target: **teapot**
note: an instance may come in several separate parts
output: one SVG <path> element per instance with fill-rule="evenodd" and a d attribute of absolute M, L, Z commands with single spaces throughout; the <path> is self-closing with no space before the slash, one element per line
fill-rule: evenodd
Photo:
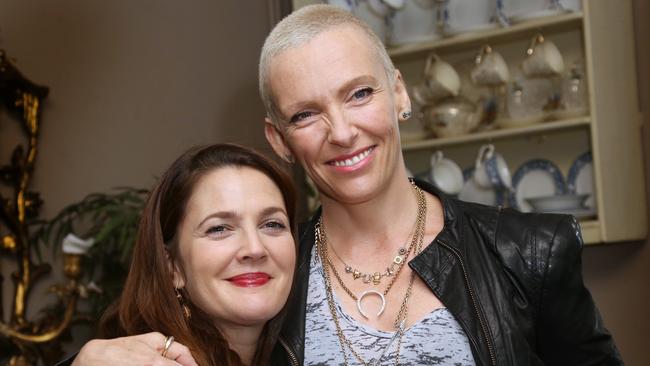
<path fill-rule="evenodd" d="M 446 99 L 440 103 L 433 105 L 424 105 L 421 112 L 421 118 L 426 128 L 438 137 L 449 137 L 463 135 L 476 129 L 481 121 L 483 114 L 482 108 L 478 108 L 476 104 L 463 97 L 452 97 Z"/>

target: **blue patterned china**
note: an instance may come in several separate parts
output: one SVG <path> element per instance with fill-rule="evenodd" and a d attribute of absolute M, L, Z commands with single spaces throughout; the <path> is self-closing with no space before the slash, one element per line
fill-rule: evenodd
<path fill-rule="evenodd" d="M 526 200 L 530 198 L 545 197 L 565 194 L 567 191 L 566 185 L 562 174 L 558 167 L 551 161 L 544 159 L 533 159 L 521 165 L 515 173 L 512 180 L 514 193 L 510 198 L 510 206 L 524 212 L 530 212 L 534 210 Z"/>
<path fill-rule="evenodd" d="M 591 152 L 589 151 L 577 157 L 570 167 L 567 178 L 568 191 L 572 193 L 589 195 L 589 196 L 584 205 L 589 208 L 595 209 L 596 205 L 593 175 L 593 160 Z"/>

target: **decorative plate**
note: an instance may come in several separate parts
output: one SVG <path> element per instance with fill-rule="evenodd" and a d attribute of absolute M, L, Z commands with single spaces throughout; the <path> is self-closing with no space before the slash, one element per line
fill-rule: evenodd
<path fill-rule="evenodd" d="M 577 157 L 570 167 L 567 178 L 567 184 L 569 192 L 580 194 L 589 194 L 590 196 L 585 202 L 585 206 L 592 209 L 596 208 L 593 174 L 593 160 L 591 152 L 589 151 Z"/>
<path fill-rule="evenodd" d="M 533 159 L 523 164 L 518 168 L 513 177 L 513 187 L 514 193 L 510 198 L 510 206 L 524 212 L 531 212 L 532 208 L 526 200 L 527 198 L 542 197 L 563 194 L 567 191 L 565 182 L 562 174 L 558 167 L 550 161 L 545 159 Z"/>

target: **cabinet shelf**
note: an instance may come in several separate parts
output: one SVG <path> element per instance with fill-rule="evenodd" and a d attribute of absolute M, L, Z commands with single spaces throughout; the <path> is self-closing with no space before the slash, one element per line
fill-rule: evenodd
<path fill-rule="evenodd" d="M 591 118 L 588 115 L 583 117 L 539 123 L 527 126 L 493 130 L 467 134 L 453 137 L 428 139 L 420 141 L 404 142 L 402 145 L 402 151 L 411 151 L 436 147 L 456 145 L 480 141 L 489 141 L 503 138 L 516 137 L 530 135 L 537 135 L 541 133 L 575 128 L 584 126 L 588 126 L 591 122 Z"/>
<path fill-rule="evenodd" d="M 388 52 L 391 58 L 398 58 L 411 55 L 416 55 L 425 52 L 436 50 L 451 51 L 466 48 L 470 48 L 485 43 L 490 43 L 503 42 L 518 38 L 527 32 L 541 31 L 546 33 L 580 27 L 583 20 L 583 12 L 573 12 L 565 14 L 534 19 L 529 20 L 515 25 L 477 32 L 471 32 L 463 33 L 450 37 L 426 42 L 412 43 L 388 49 Z"/>
<path fill-rule="evenodd" d="M 601 225 L 600 221 L 596 220 L 587 220 L 585 221 L 579 221 L 580 226 L 584 243 L 588 245 L 591 244 L 597 244 L 602 242 L 603 238 L 601 232 Z"/>

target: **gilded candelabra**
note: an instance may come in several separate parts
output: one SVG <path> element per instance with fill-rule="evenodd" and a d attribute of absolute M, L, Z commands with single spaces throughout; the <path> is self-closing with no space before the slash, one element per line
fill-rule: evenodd
<path fill-rule="evenodd" d="M 26 146 L 19 143 L 12 152 L 9 164 L 0 167 L 0 180 L 5 188 L 0 191 L 0 236 L 1 240 L 0 255 L 11 258 L 15 261 L 17 269 L 12 273 L 13 293 L 12 309 L 8 320 L 2 305 L 2 291 L 0 291 L 0 363 L 5 362 L 9 365 L 34 365 L 41 361 L 46 362 L 45 345 L 51 346 L 69 325 L 73 317 L 78 296 L 78 281 L 81 275 L 80 255 L 64 255 L 64 270 L 68 283 L 64 285 L 53 286 L 50 290 L 59 296 L 60 305 L 64 310 L 55 317 L 41 317 L 37 320 L 27 320 L 26 313 L 29 295 L 34 283 L 52 270 L 48 263 L 36 264 L 33 260 L 33 245 L 30 239 L 30 225 L 38 215 L 42 201 L 37 193 L 29 190 L 33 174 L 38 145 L 39 125 L 39 116 L 41 101 L 48 95 L 48 88 L 34 84 L 25 78 L 8 58 L 4 51 L 0 51 L 0 99 L 8 114 L 20 120 L 22 129 L 26 137 Z M 0 271 L 0 290 L 4 288 L 3 279 Z"/>

